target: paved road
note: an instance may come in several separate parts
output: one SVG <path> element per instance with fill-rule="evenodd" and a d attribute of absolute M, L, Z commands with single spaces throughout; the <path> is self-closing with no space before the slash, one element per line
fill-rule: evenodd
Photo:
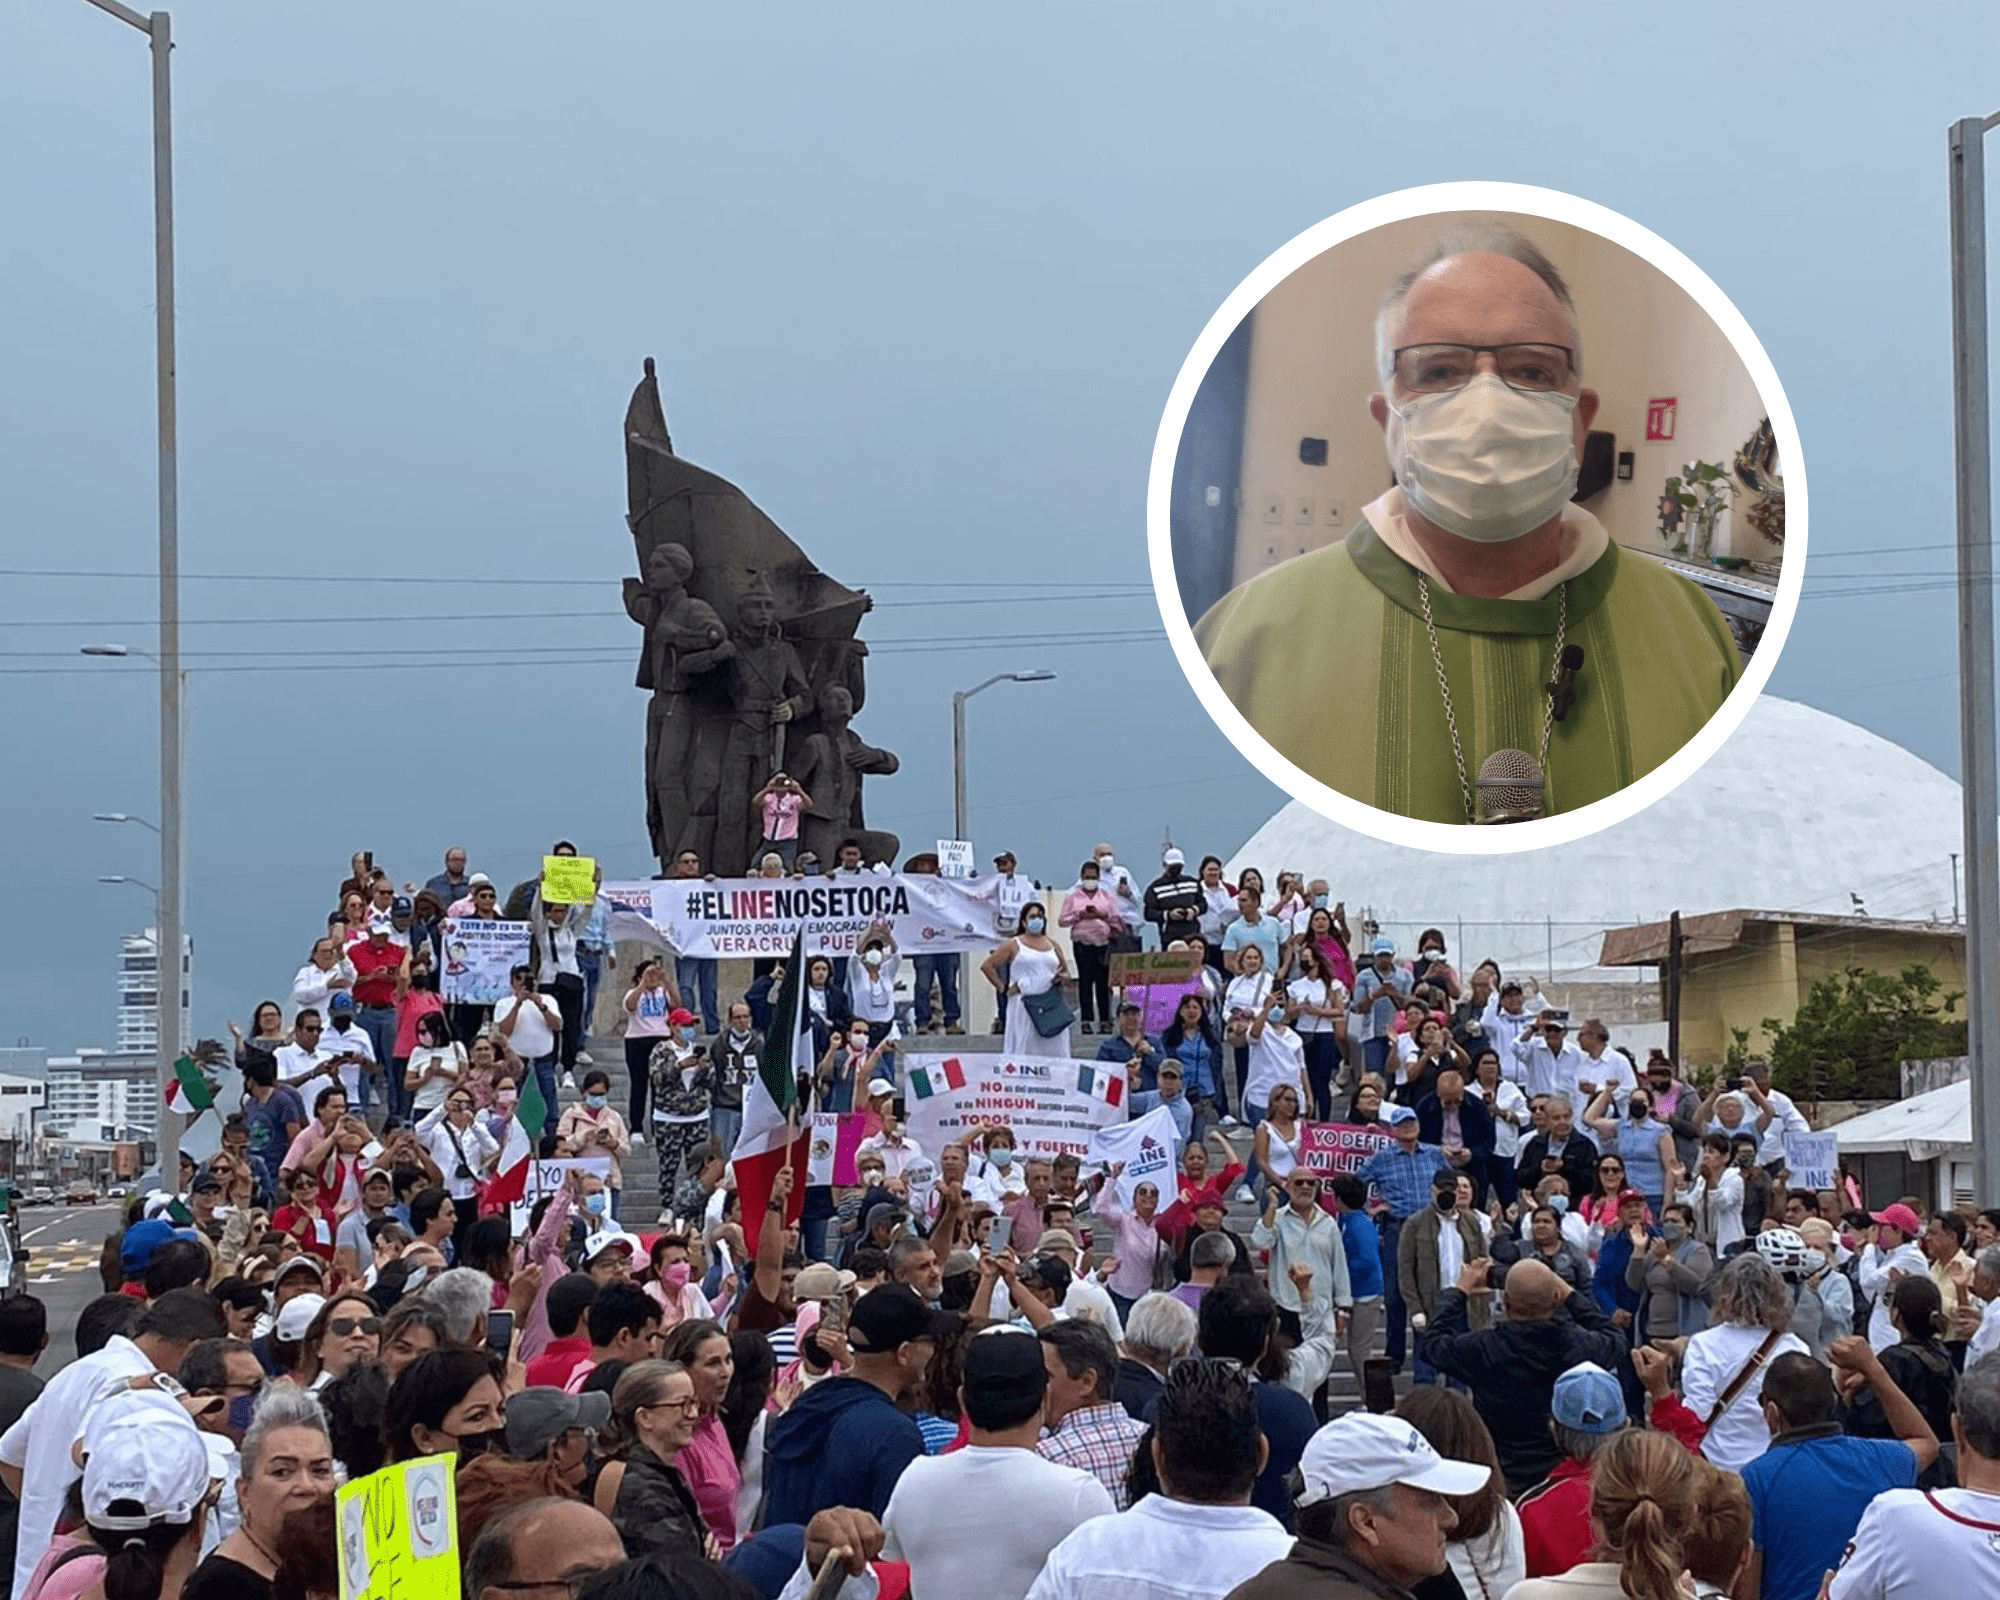
<path fill-rule="evenodd" d="M 22 1208 L 22 1243 L 31 1254 L 26 1274 L 28 1290 L 47 1306 L 50 1346 L 35 1370 L 45 1379 L 75 1358 L 73 1337 L 76 1318 L 81 1308 L 104 1291 L 97 1269 L 103 1238 L 119 1227 L 119 1206 L 108 1203 L 84 1207 L 50 1206 Z"/>

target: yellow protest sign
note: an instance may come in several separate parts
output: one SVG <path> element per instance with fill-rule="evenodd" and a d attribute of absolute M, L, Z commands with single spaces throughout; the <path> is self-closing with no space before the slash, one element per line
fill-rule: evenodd
<path fill-rule="evenodd" d="M 545 855 L 540 890 L 543 902 L 586 906 L 593 901 L 596 891 L 594 858 Z"/>
<path fill-rule="evenodd" d="M 335 1495 L 339 1542 L 339 1600 L 460 1600 L 460 1563 L 456 1537 L 454 1479 L 455 1455 L 433 1455 L 393 1465 L 341 1487 Z"/>

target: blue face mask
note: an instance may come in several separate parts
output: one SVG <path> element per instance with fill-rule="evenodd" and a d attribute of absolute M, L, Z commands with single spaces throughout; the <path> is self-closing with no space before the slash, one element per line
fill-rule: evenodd
<path fill-rule="evenodd" d="M 1286 1013 L 1283 1007 L 1274 1006 L 1267 1012 L 1267 1022 L 1274 1024 L 1283 1024 L 1286 1019 Z"/>
<path fill-rule="evenodd" d="M 609 1195 L 607 1191 L 600 1190 L 587 1196 L 584 1202 L 585 1209 L 593 1215 L 602 1216 L 608 1212 L 609 1204 Z"/>
<path fill-rule="evenodd" d="M 1548 1197 L 1547 1204 L 1560 1216 L 1566 1213 L 1568 1205 L 1568 1196 L 1563 1194 L 1555 1194 Z"/>
<path fill-rule="evenodd" d="M 594 1110 L 603 1110 L 607 1103 L 607 1095 L 601 1094 L 589 1094 L 585 1098 L 585 1103 L 588 1108 Z"/>
<path fill-rule="evenodd" d="M 232 1396 L 228 1402 L 227 1427 L 232 1436 L 240 1439 L 249 1426 L 257 1403 L 261 1395 L 257 1393 Z"/>
<path fill-rule="evenodd" d="M 989 1151 L 989 1159 L 996 1165 L 1004 1169 L 1011 1166 L 1015 1157 L 1014 1149 L 1010 1146 L 996 1147 Z"/>

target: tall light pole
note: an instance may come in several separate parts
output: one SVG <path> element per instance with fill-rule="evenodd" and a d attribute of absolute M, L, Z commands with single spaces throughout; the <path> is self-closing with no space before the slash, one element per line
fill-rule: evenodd
<path fill-rule="evenodd" d="M 965 706 L 970 698 L 1001 682 L 1039 682 L 1052 680 L 1057 676 L 1051 669 L 1032 669 L 1028 671 L 998 674 L 965 691 L 955 691 L 952 697 L 954 838 L 963 841 L 969 838 L 966 772 Z M 966 1017 L 970 1021 L 971 997 L 969 958 L 960 956 L 959 985 Z"/>
<path fill-rule="evenodd" d="M 960 841 L 968 838 L 965 743 L 965 704 L 972 697 L 1001 682 L 1037 682 L 1053 680 L 1057 675 L 1052 670 L 1035 669 L 1029 671 L 998 674 L 965 691 L 954 692 L 952 697 L 953 739 L 954 835 Z"/>
<path fill-rule="evenodd" d="M 1977 1168 L 1976 1193 L 2000 1194 L 2000 1008 L 1990 988 L 2000 967 L 2000 772 L 1996 772 L 1994 607 L 1989 430 L 1984 137 L 2000 120 L 1997 115 L 1959 120 L 1949 130 L 1951 221 L 1962 790 L 1966 859 L 1966 977 L 1972 1148 Z"/>
<path fill-rule="evenodd" d="M 93 5 L 147 35 L 150 43 L 154 190 L 158 515 L 159 728 L 161 881 L 157 927 L 163 959 L 171 964 L 174 1027 L 161 1026 L 156 1067 L 161 1108 L 159 1145 L 163 1186 L 171 1186 L 177 1171 L 178 1137 L 163 1108 L 179 1046 L 182 932 L 181 787 L 182 706 L 177 515 L 177 426 L 171 117 L 171 18 L 165 10 L 143 14 L 115 0 L 89 0 Z"/>

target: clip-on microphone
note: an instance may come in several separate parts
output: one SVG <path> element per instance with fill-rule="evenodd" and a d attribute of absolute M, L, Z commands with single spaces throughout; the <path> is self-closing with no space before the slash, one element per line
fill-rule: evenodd
<path fill-rule="evenodd" d="M 1545 690 L 1551 697 L 1551 713 L 1554 721 L 1563 721 L 1577 699 L 1576 677 L 1583 664 L 1584 652 L 1580 645 L 1570 644 L 1565 646 L 1559 658 L 1556 681 L 1545 686 Z"/>

